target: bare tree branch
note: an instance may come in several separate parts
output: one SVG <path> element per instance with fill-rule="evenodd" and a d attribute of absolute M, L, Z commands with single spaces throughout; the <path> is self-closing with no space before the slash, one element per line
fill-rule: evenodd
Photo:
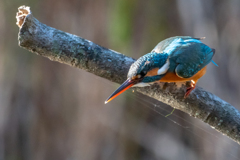
<path fill-rule="evenodd" d="M 117 83 L 122 83 L 126 78 L 129 67 L 135 60 L 117 52 L 100 46 L 90 41 L 74 35 L 58 30 L 43 24 L 33 17 L 29 7 L 21 6 L 17 15 L 17 24 L 20 28 L 19 35 L 19 46 L 37 54 L 48 58 L 53 61 L 56 61 L 67 64 L 71 66 L 83 69 L 96 75 Z M 167 83 L 163 84 L 154 84 L 149 87 L 139 88 L 135 89 L 143 94 L 165 103 L 175 108 L 185 112 L 192 116 L 197 118 L 208 124 L 213 128 L 225 135 L 226 135 L 235 141 L 240 145 L 240 114 L 233 106 L 214 95 L 198 87 L 192 92 L 188 98 L 183 99 L 186 90 L 186 86 L 177 87 L 177 85 L 173 83 Z"/>

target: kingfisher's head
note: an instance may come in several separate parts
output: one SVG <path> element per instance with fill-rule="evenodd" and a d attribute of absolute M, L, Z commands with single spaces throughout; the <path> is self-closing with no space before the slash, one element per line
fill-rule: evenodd
<path fill-rule="evenodd" d="M 107 103 L 128 89 L 133 86 L 137 86 L 141 87 L 148 86 L 148 83 L 154 82 L 160 80 L 167 71 L 169 67 L 169 63 L 168 56 L 167 54 L 151 52 L 141 57 L 131 65 L 131 66 L 128 73 L 127 79 L 118 89 L 113 92 L 105 102 L 106 103 Z"/>

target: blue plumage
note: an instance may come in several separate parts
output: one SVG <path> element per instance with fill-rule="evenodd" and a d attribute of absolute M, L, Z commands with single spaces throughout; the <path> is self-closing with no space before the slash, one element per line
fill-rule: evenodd
<path fill-rule="evenodd" d="M 131 67 L 128 74 L 128 77 L 139 75 L 144 75 L 149 71 L 155 68 L 161 68 L 165 64 L 167 59 L 171 60 L 170 61 L 170 65 L 168 71 L 169 72 L 175 72 L 179 77 L 184 78 L 188 78 L 193 76 L 210 62 L 214 54 L 214 52 L 211 48 L 204 44 L 199 40 L 201 38 L 194 38 L 188 36 L 184 36 L 180 37 L 172 37 L 160 42 L 152 51 L 152 52 L 145 55 L 139 58 Z M 151 82 L 162 79 L 162 75 L 156 75 L 153 77 L 145 77 L 142 82 Z"/>
<path fill-rule="evenodd" d="M 163 48 L 162 52 L 163 53 L 168 53 L 170 60 L 170 67 L 169 71 L 174 72 L 174 71 L 179 72 L 178 76 L 185 78 L 191 77 L 204 67 L 210 62 L 212 58 L 214 53 L 211 48 L 204 44 L 199 40 L 194 38 L 188 37 L 173 37 L 165 40 L 163 41 L 167 41 L 164 43 L 170 42 L 166 48 Z M 157 45 L 155 48 L 159 49 L 162 48 Z"/>

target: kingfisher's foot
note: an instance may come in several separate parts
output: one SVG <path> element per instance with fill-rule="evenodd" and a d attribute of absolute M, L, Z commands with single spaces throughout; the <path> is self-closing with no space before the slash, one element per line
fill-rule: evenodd
<path fill-rule="evenodd" d="M 188 87 L 184 96 L 184 98 L 187 98 L 189 94 L 190 94 L 192 90 L 194 90 L 196 86 L 196 82 L 192 80 L 191 81 L 191 87 Z"/>

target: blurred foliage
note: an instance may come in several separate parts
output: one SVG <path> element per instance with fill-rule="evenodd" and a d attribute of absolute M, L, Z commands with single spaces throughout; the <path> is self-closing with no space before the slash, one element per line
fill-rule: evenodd
<path fill-rule="evenodd" d="M 111 44 L 112 44 L 114 48 L 122 48 L 126 50 L 129 50 L 130 45 L 130 41 L 133 34 L 133 27 L 132 29 L 133 23 L 134 13 L 136 6 L 136 0 L 117 0 L 113 1 L 110 1 L 111 5 L 109 17 L 110 17 L 110 24 L 109 22 L 110 27 L 108 35 L 115 35 L 113 36 L 109 36 Z"/>

